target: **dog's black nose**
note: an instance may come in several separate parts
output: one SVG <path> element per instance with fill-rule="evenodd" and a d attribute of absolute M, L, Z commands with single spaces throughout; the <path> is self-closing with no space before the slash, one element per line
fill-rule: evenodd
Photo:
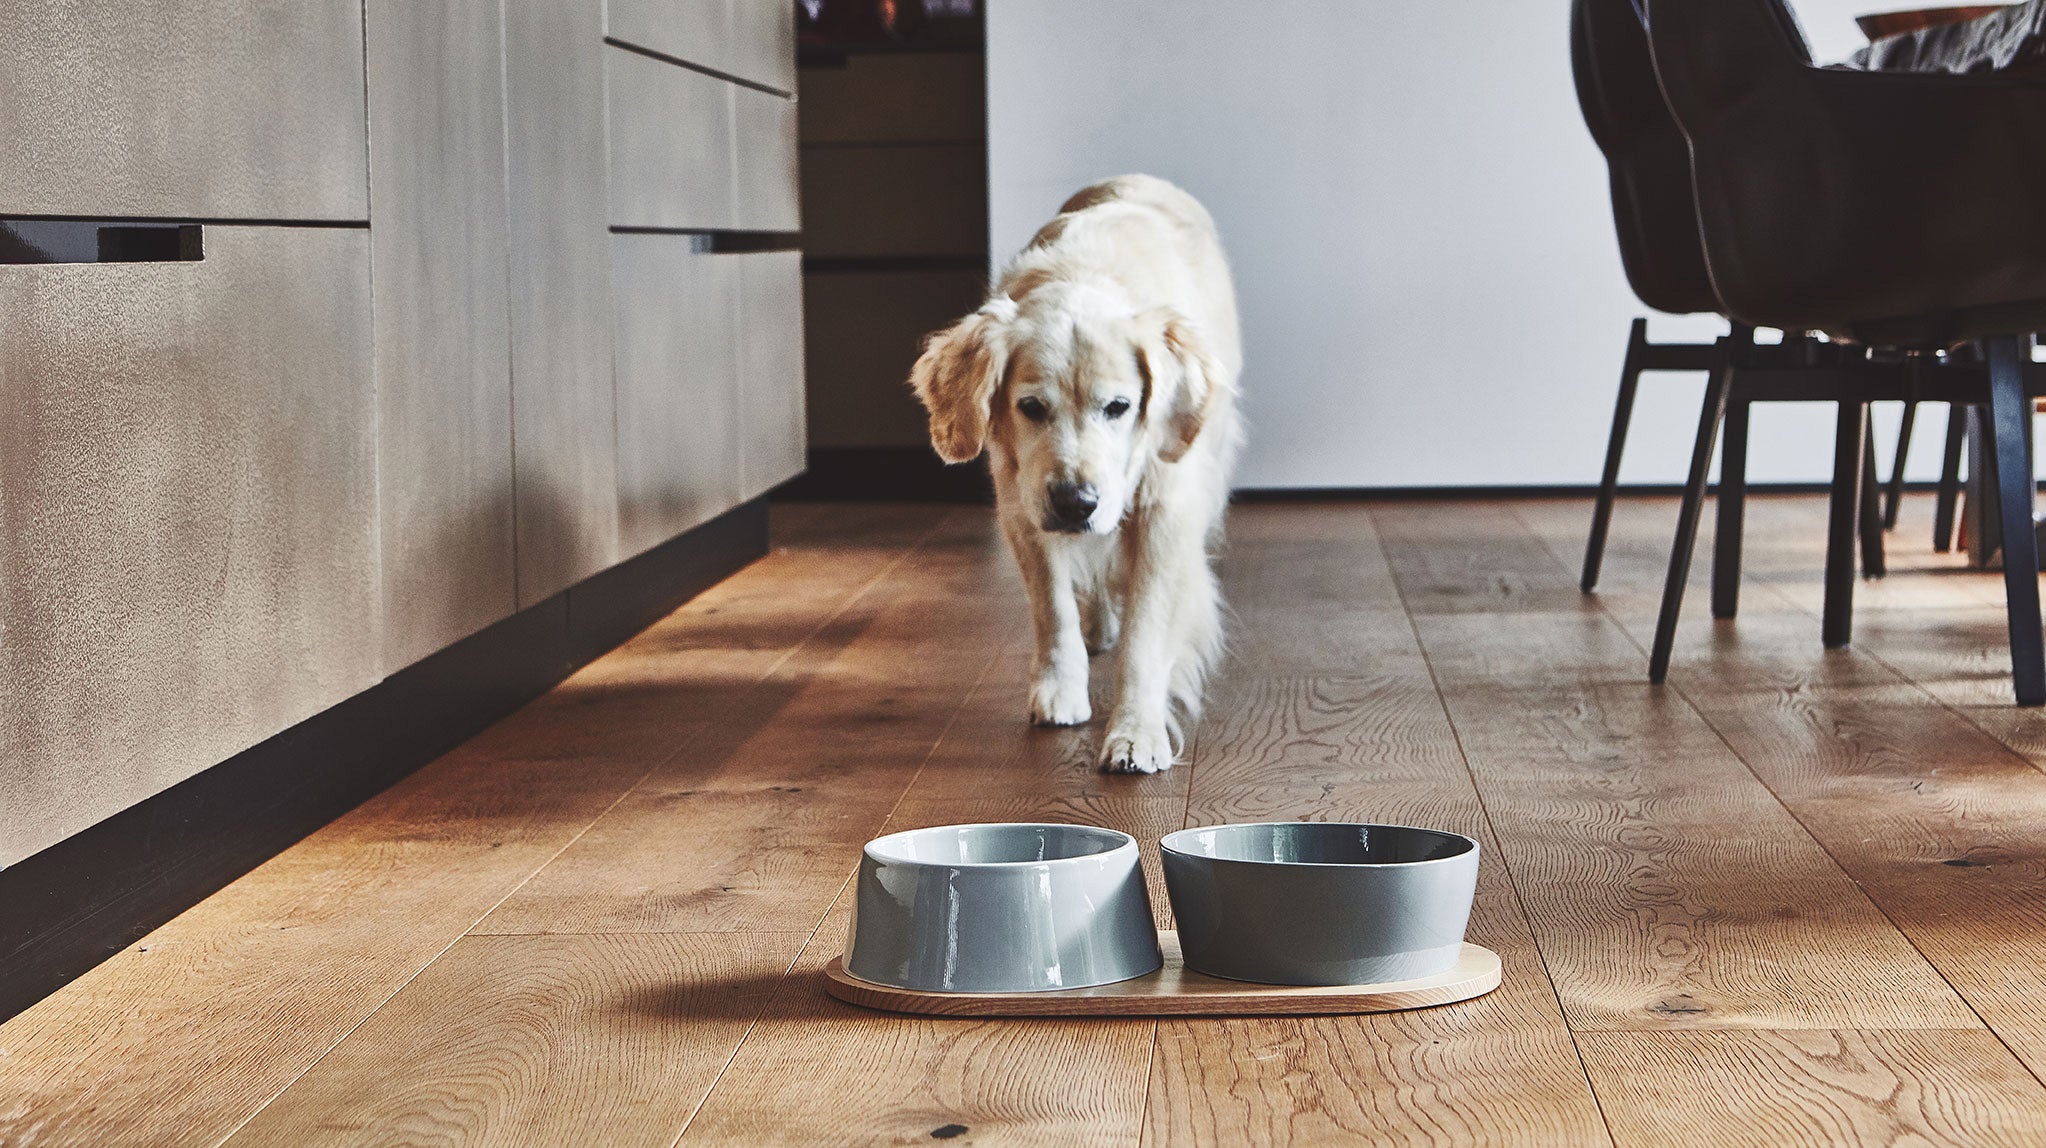
<path fill-rule="evenodd" d="M 1076 529 L 1084 527 L 1098 506 L 1099 501 L 1096 489 L 1091 483 L 1054 482 L 1048 485 L 1048 497 L 1054 520 L 1059 526 Z"/>

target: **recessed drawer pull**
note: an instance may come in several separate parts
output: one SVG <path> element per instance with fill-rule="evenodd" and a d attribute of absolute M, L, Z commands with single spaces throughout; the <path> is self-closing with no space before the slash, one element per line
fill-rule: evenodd
<path fill-rule="evenodd" d="M 148 223 L 11 219 L 0 219 L 0 264 L 57 264 L 203 261 L 203 225 L 187 223 Z"/>

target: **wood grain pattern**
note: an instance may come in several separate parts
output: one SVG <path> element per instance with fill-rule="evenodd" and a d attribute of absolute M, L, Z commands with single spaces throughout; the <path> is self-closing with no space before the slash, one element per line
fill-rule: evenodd
<path fill-rule="evenodd" d="M 2046 1070 L 2046 885 L 2046 774 L 1959 716 L 1932 704 L 1912 685 L 1874 689 L 1819 689 L 1790 694 L 1759 692 L 1696 693 L 1696 703 L 1721 733 L 1966 1001 L 2036 1071 Z"/>
<path fill-rule="evenodd" d="M 1481 946 L 1466 943 L 1455 967 L 1435 976 L 1372 985 L 1302 986 L 1257 985 L 1208 976 L 1185 968 L 1177 932 L 1161 931 L 1159 942 L 1165 965 L 1155 973 L 1114 984 L 1048 992 L 941 993 L 903 989 L 865 981 L 845 972 L 841 958 L 833 958 L 824 969 L 826 991 L 839 1000 L 864 1007 L 900 1013 L 947 1017 L 1203 1016 L 1316 1016 L 1390 1012 L 1456 1003 L 1484 995 L 1500 985 L 1500 956 Z"/>
<path fill-rule="evenodd" d="M 983 509 L 777 507 L 774 552 L 496 727 L 263 867 L 0 1029 L 0 1143 L 299 1143 L 333 1140 L 784 1143 L 1418 1144 L 2029 1143 L 2046 1124 L 2046 1063 L 2046 867 L 2046 717 L 2007 709 L 1999 579 L 1922 553 L 1924 500 L 1908 500 L 1886 581 L 1860 587 L 1855 650 L 1821 654 L 1814 617 L 1824 502 L 1754 497 L 1742 618 L 1686 621 L 1670 687 L 1646 686 L 1641 668 L 1674 504 L 1623 500 L 1600 596 L 1574 589 L 1586 506 L 1568 501 L 1237 506 L 1222 571 L 1240 629 L 1184 763 L 1152 779 L 1099 775 L 1088 752 L 1100 729 L 1030 730 L 1021 719 L 1029 649 L 1017 580 Z M 1437 1008 L 1337 1017 L 1013 1019 L 915 1017 L 854 1008 L 824 992 L 823 969 L 844 946 L 849 880 L 861 841 L 881 831 L 954 821 L 1038 819 L 1112 825 L 1145 843 L 1160 927 L 1169 927 L 1154 839 L 1187 824 L 1290 818 L 1414 822 L 1472 833 L 1486 850 L 1468 939 L 1500 954 L 1504 980 L 1493 993 Z"/>
<path fill-rule="evenodd" d="M 812 545 L 794 544 L 695 601 L 616 654 L 292 848 L 0 1027 L 0 1142 L 199 1144 L 216 1142 L 251 1116 L 596 818 L 689 731 L 669 717 L 697 677 L 752 672 L 791 653 L 885 569 L 903 559 L 902 545 L 842 546 L 827 535 Z M 735 667 L 711 657 L 669 660 L 660 701 L 610 692 L 618 664 L 642 659 L 644 643 L 678 641 L 710 618 L 742 653 Z M 936 516 L 924 509 L 892 520 L 916 538 L 930 530 Z M 788 594 L 762 595 L 747 584 L 763 573 L 788 582 Z"/>
<path fill-rule="evenodd" d="M 961 1019 L 882 1014 L 836 1001 L 824 991 L 822 968 L 842 950 L 849 914 L 841 907 L 828 918 L 682 1137 L 682 1145 L 926 1144 L 939 1129 L 969 1142 L 1056 1146 L 1079 1144 L 1136 1146 L 1140 1140 L 1146 1077 L 1156 1023 L 1145 1019 Z M 849 1071 L 820 1070 L 837 1064 Z"/>
<path fill-rule="evenodd" d="M 1570 1059 L 1569 1074 L 1551 1075 L 1538 1054 L 1532 1065 L 1510 1059 L 1535 1043 L 1510 1037 L 1518 1010 L 1491 1007 L 1509 990 L 1503 988 L 1485 998 L 1444 1008 L 1360 1017 L 1173 1020 L 1161 1023 L 1151 1093 L 1150 1143 L 1257 1145 L 1323 1144 L 1522 1145 L 1532 1148 L 1611 1144 L 1566 1034 L 1559 1043 Z"/>
<path fill-rule="evenodd" d="M 2046 776 L 2005 742 L 1984 733 L 1982 715 L 2019 713 L 2003 707 L 1955 712 L 1938 704 L 1881 658 L 1862 653 L 1855 675 L 1812 675 L 1793 687 L 1776 675 L 1754 673 L 1754 658 L 1718 655 L 1677 679 L 1687 699 L 1994 1031 L 2036 1071 L 2046 1068 L 2046 975 L 2046 871 L 2037 860 L 2046 854 Z M 1918 613 L 1891 607 L 1859 621 L 1878 630 L 1877 649 L 1888 650 L 1890 634 L 1910 628 L 1930 645 L 1962 596 L 1953 586 L 1992 581 L 1994 576 L 1937 574 L 1906 561 L 1885 581 L 1921 595 L 1927 607 Z M 1788 666 L 1798 657 L 1796 643 L 1777 639 L 1778 616 L 1743 613 L 1737 625 L 1742 638 L 1771 646 L 1770 661 Z M 1652 614 L 1608 600 L 1605 607 L 1641 641 L 1653 625 Z M 1631 556 L 1618 564 L 1621 578 L 1642 576 Z M 1814 612 L 1791 615 L 1799 631 L 1815 621 Z M 1530 507 L 1523 514 L 1534 521 L 1555 516 Z M 2008 689 L 2005 665 L 1994 671 Z M 1991 632 L 2003 626 L 1999 610 Z"/>
<path fill-rule="evenodd" d="M 988 583 L 995 558 L 978 522 L 961 530 L 932 536 L 907 562 L 887 575 L 830 628 L 851 631 L 844 645 L 811 664 L 799 658 L 759 689 L 748 689 L 701 740 L 654 771 L 546 868 L 505 900 L 478 928 L 478 932 L 769 931 L 795 920 L 812 926 L 832 903 L 866 840 L 873 837 L 990 660 L 986 647 L 956 642 L 956 632 L 981 616 L 967 590 Z"/>
<path fill-rule="evenodd" d="M 603 936 L 465 937 L 228 1141 L 236 1145 L 298 1145 L 338 1141 L 442 1143 L 669 1145 L 713 1082 L 801 945 L 805 934 L 632 934 Z"/>
<path fill-rule="evenodd" d="M 1806 1031 L 1595 1033 L 1581 1039 L 1619 1146 L 1804 1146 L 1925 1144 L 2035 1145 L 2046 1122 L 2046 1094 L 1990 1033 L 1979 1031 Z"/>
<path fill-rule="evenodd" d="M 1510 626 L 1467 611 L 1416 615 L 1417 628 L 1574 1030 L 1680 1027 L 1966 1027 L 1976 1023 L 1967 1007 L 1693 709 L 1639 678 L 1638 647 L 1591 603 L 1569 610 L 1520 614 Z M 1571 585 L 1571 575 L 1513 516 L 1500 513 L 1470 532 L 1516 566 L 1514 584 L 1532 589 Z M 1447 526 L 1408 507 L 1374 511 L 1401 585 L 1436 578 L 1429 556 Z"/>
<path fill-rule="evenodd" d="M 1291 546 L 1283 569 L 1237 577 L 1241 545 L 1223 563 L 1241 617 L 1257 611 L 1309 620 L 1325 616 L 1352 654 L 1347 677 L 1246 676 L 1231 666 L 1202 733 L 1188 813 L 1189 824 L 1293 818 L 1397 822 L 1451 828 L 1477 837 L 1485 851 L 1468 937 L 1500 952 L 1507 968 L 1501 989 L 1471 1002 L 1414 1012 L 1334 1018 L 1162 1022 L 1154 1058 L 1147 1127 L 1151 1143 L 1490 1143 L 1560 1145 L 1607 1143 L 1605 1130 L 1504 862 L 1409 623 L 1352 645 L 1348 615 L 1324 607 L 1341 601 L 1345 579 L 1356 581 L 1365 600 L 1397 595 L 1396 585 L 1368 521 L 1317 510 L 1312 544 Z M 1277 658 L 1267 665 L 1285 669 L 1330 664 L 1312 644 L 1307 659 Z M 1286 609 L 1297 594 L 1307 600 L 1300 610 Z"/>

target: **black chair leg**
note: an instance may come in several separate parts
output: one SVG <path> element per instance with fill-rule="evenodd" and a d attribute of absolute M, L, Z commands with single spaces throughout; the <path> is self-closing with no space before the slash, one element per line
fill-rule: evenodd
<path fill-rule="evenodd" d="M 1748 443 L 1750 403 L 1746 401 L 1730 401 L 1726 409 L 1717 505 L 1712 593 L 1712 613 L 1715 618 L 1728 619 L 1735 617 L 1738 609 L 1744 512 L 1746 455 Z"/>
<path fill-rule="evenodd" d="M 1933 550 L 1939 553 L 1948 553 L 1952 550 L 1956 514 L 1960 492 L 1960 465 L 1966 437 L 1967 409 L 1959 404 L 1949 404 L 1941 475 L 1936 500 L 1933 534 Z"/>
<path fill-rule="evenodd" d="M 1835 462 L 1830 501 L 1822 632 L 1825 648 L 1834 649 L 1846 647 L 1851 638 L 1855 561 L 1854 550 L 1859 514 L 1867 420 L 1867 403 L 1840 401 L 1836 427 Z"/>
<path fill-rule="evenodd" d="M 1885 501 L 1883 509 L 1883 526 L 1885 530 L 1894 530 L 1897 526 L 1909 449 L 1915 427 L 1917 401 L 1906 401 L 1903 406 L 1898 439 L 1891 473 L 1885 489 Z"/>
<path fill-rule="evenodd" d="M 1863 457 L 1859 499 L 1859 527 L 1863 577 L 1880 578 L 1886 575 L 1882 516 L 1879 501 L 1879 490 L 1875 464 L 1875 446 L 1872 431 L 1872 420 L 1863 418 Z"/>
<path fill-rule="evenodd" d="M 2034 486 L 2028 444 L 2032 405 L 2025 392 L 2023 373 L 2026 343 L 2014 336 L 1993 336 L 1984 340 L 1990 375 L 1990 459 L 1996 478 L 1998 515 L 2002 529 L 2003 561 L 2015 697 L 2020 706 L 2046 705 L 2046 634 L 2042 634 L 2039 586 L 2039 556 L 2033 520 Z"/>
<path fill-rule="evenodd" d="M 1968 466 L 1972 487 L 1963 504 L 1962 518 L 1967 539 L 1968 562 L 1973 568 L 1986 569 L 2000 551 L 2002 543 L 1996 473 L 1993 458 L 1992 425 L 1987 405 L 1969 406 Z"/>
<path fill-rule="evenodd" d="M 1609 442 L 1582 569 L 1580 582 L 1581 592 L 1590 593 L 1595 589 L 1599 576 L 1616 494 L 1617 480 L 1639 380 L 1641 355 L 1646 343 L 1646 318 L 1636 318 L 1631 326 L 1609 438 Z"/>
<path fill-rule="evenodd" d="M 1650 659 L 1649 674 L 1651 682 L 1662 683 L 1666 678 L 1671 657 L 1675 632 L 1706 491 L 1712 452 L 1720 423 L 1726 415 L 1731 369 L 1723 362 L 1710 376 L 1704 396 L 1688 478 L 1676 531 Z"/>

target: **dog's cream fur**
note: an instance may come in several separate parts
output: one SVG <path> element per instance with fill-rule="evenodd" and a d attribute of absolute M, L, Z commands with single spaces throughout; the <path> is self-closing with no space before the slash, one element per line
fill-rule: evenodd
<path fill-rule="evenodd" d="M 1030 718 L 1041 725 L 1076 725 L 1090 720 L 1088 655 L 1122 643 L 1118 697 L 1099 752 L 1104 769 L 1149 773 L 1170 767 L 1178 753 L 1182 729 L 1198 719 L 1204 679 L 1222 648 L 1222 608 L 1209 549 L 1219 541 L 1241 431 L 1235 403 L 1241 355 L 1233 286 L 1217 233 L 1207 211 L 1189 194 L 1158 178 L 1131 174 L 1077 192 L 1009 265 L 986 305 L 930 338 L 910 380 L 929 413 L 933 444 L 948 463 L 990 454 L 1002 527 L 1027 586 L 1037 635 Z M 1090 486 L 1098 503 L 1084 519 L 1054 510 L 1053 484 Z"/>

